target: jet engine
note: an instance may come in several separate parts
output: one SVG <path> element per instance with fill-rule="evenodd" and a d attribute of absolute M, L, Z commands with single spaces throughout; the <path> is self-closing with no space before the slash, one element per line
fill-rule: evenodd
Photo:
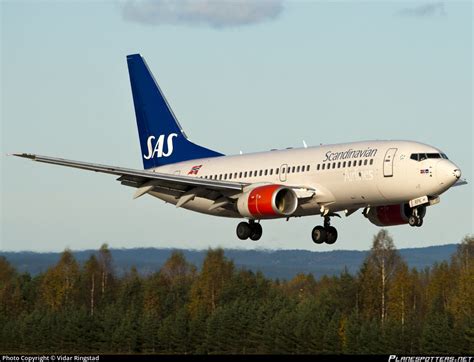
<path fill-rule="evenodd" d="M 389 226 L 407 224 L 410 216 L 412 215 L 412 211 L 408 203 L 403 204 L 395 205 L 378 206 L 370 209 L 366 216 L 370 221 L 372 223 L 378 226 Z M 418 209 L 418 214 L 422 219 L 426 213 L 426 207 L 421 205 Z"/>
<path fill-rule="evenodd" d="M 276 218 L 277 217 L 288 216 L 294 213 L 298 205 L 298 199 L 295 192 L 290 188 L 279 185 L 266 185 L 262 186 L 256 187 L 242 194 L 237 201 L 237 207 L 238 211 L 242 216 L 254 219 Z"/>

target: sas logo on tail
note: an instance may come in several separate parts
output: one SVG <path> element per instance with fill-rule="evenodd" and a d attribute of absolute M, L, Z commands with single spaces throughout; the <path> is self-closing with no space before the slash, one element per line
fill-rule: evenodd
<path fill-rule="evenodd" d="M 155 157 L 155 154 L 158 158 L 165 157 L 169 157 L 173 152 L 173 138 L 179 136 L 175 133 L 171 133 L 173 134 L 168 135 L 166 142 L 167 142 L 167 152 L 163 151 L 165 135 L 160 135 L 154 144 L 155 136 L 149 136 L 147 140 L 147 144 L 148 154 L 142 156 L 148 160 Z"/>

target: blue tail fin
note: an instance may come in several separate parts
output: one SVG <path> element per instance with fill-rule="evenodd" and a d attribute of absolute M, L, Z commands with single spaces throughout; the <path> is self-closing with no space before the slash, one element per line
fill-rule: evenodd
<path fill-rule="evenodd" d="M 183 161 L 201 158 L 223 156 L 223 155 L 190 142 L 179 124 L 143 58 L 139 54 L 127 55 L 127 60 L 132 91 L 143 161 L 144 168 L 147 169 Z"/>

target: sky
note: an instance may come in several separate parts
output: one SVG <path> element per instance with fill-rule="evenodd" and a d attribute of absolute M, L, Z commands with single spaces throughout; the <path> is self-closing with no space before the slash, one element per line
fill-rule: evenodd
<path fill-rule="evenodd" d="M 470 185 L 453 188 L 441 196 L 441 204 L 428 208 L 422 229 L 406 225 L 387 228 L 398 248 L 419 247 L 459 242 L 465 235 L 473 233 L 473 75 L 472 2 L 467 2 L 260 1 L 129 1 L 1 1 L 1 230 L 0 251 L 50 251 L 96 249 L 105 242 L 114 248 L 161 247 L 202 249 L 212 247 L 256 249 L 369 250 L 373 236 L 379 229 L 358 213 L 332 221 L 340 233 L 335 245 L 315 245 L 311 240 L 311 229 L 323 221 L 320 216 L 262 222 L 264 232 L 261 241 L 240 241 L 235 235 L 236 220 L 202 215 L 166 204 L 150 196 L 133 200 L 134 189 L 119 185 L 114 176 L 43 164 L 5 155 L 9 153 L 22 152 L 141 169 L 142 165 L 125 55 L 141 52 L 191 141 L 227 154 L 263 151 L 278 148 L 325 144 L 377 139 L 407 139 L 426 143 L 442 149 L 462 170 Z"/>

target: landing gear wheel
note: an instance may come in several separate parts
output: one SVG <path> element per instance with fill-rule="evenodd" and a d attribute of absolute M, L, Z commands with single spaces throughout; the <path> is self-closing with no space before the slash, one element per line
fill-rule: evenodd
<path fill-rule="evenodd" d="M 246 222 L 241 222 L 237 225 L 236 232 L 239 239 L 244 240 L 248 239 L 251 235 L 252 233 L 252 229 L 250 224 Z"/>
<path fill-rule="evenodd" d="M 250 226 L 251 230 L 250 239 L 254 241 L 256 241 L 260 239 L 262 235 L 263 231 L 262 226 L 261 227 L 260 223 L 251 223 Z"/>
<path fill-rule="evenodd" d="M 409 217 L 408 221 L 409 225 L 413 227 L 416 226 L 417 226 L 419 217 L 418 219 L 416 216 L 413 215 Z"/>
<path fill-rule="evenodd" d="M 337 229 L 331 226 L 330 226 L 326 228 L 326 243 L 329 244 L 334 244 L 336 241 L 338 236 Z"/>
<path fill-rule="evenodd" d="M 313 228 L 312 233 L 312 239 L 314 243 L 319 244 L 326 242 L 327 234 L 326 229 L 322 226 L 317 226 Z"/>
<path fill-rule="evenodd" d="M 423 218 L 419 217 L 418 216 L 416 226 L 419 227 L 421 227 L 423 224 Z"/>

